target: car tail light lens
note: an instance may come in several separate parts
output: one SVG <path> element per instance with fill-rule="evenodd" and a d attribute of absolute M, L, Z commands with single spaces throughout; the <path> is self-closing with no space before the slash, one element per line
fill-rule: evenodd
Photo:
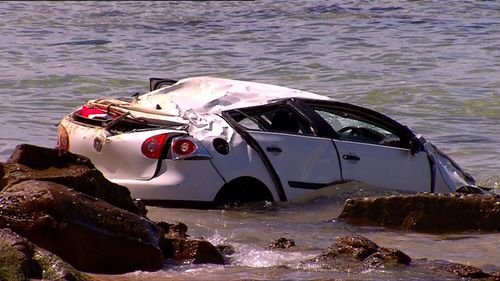
<path fill-rule="evenodd" d="M 69 149 L 69 136 L 67 131 L 64 126 L 60 125 L 58 127 L 58 134 L 57 147 L 59 151 L 60 154 L 67 152 Z"/>
<path fill-rule="evenodd" d="M 176 160 L 204 160 L 211 159 L 211 156 L 201 143 L 197 143 L 192 137 L 186 135 L 182 136 L 176 137 L 172 139 L 171 148 L 171 159 L 175 161 Z"/>
<path fill-rule="evenodd" d="M 173 154 L 181 157 L 185 157 L 190 155 L 197 150 L 197 146 L 192 140 L 188 139 L 184 139 L 180 138 L 182 139 L 176 139 L 172 144 L 172 150 Z"/>
<path fill-rule="evenodd" d="M 165 144 L 168 139 L 168 134 L 159 134 L 161 135 L 156 135 L 148 138 L 144 141 L 141 147 L 141 151 L 143 155 L 149 158 L 156 159 L 160 159 L 162 155 L 163 149 Z"/>

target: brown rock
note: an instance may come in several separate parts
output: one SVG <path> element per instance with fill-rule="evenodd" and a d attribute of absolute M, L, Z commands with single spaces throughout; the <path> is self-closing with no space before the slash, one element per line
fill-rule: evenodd
<path fill-rule="evenodd" d="M 145 215 L 145 207 L 139 208 L 133 201 L 127 188 L 110 182 L 94 166 L 88 158 L 70 153 L 60 155 L 58 149 L 52 149 L 26 144 L 22 144 L 17 146 L 10 158 L 6 163 L 0 164 L 0 191 L 23 181 L 30 180 L 40 180 L 49 181 L 60 184 L 105 201 L 115 206 L 137 214 Z"/>
<path fill-rule="evenodd" d="M 272 241 L 269 245 L 266 246 L 266 248 L 273 249 L 287 249 L 291 248 L 295 246 L 295 242 L 293 239 L 289 239 L 284 237 L 281 237 L 277 239 Z"/>
<path fill-rule="evenodd" d="M 307 268 L 312 266 L 326 270 L 332 270 L 342 272 L 358 273 L 366 270 L 383 268 L 384 270 L 405 267 L 405 271 L 427 272 L 430 275 L 446 278 L 456 276 L 473 279 L 488 280 L 500 280 L 500 273 L 497 272 L 487 273 L 476 267 L 444 261 L 421 259 L 414 261 L 407 255 L 401 251 L 396 249 L 380 247 L 370 240 L 364 237 L 355 235 L 341 238 L 317 257 L 302 264 Z"/>
<path fill-rule="evenodd" d="M 500 272 L 493 272 L 489 273 L 482 270 L 473 266 L 456 263 L 440 260 L 435 260 L 419 259 L 414 262 L 414 267 L 433 272 L 437 275 L 441 276 L 452 275 L 470 279 L 477 280 L 500 281 Z"/>
<path fill-rule="evenodd" d="M 364 237 L 355 235 L 341 238 L 334 244 L 327 249 L 320 255 L 310 262 L 317 263 L 322 269 L 350 272 L 360 272 L 364 270 L 375 268 L 389 268 L 405 266 L 410 264 L 411 258 L 404 253 L 396 249 L 392 249 L 380 247 L 372 241 Z"/>
<path fill-rule="evenodd" d="M 19 235 L 8 229 L 0 229 L 0 280 L 19 281 L 36 279 L 51 280 L 69 280 L 80 281 L 91 280 L 91 278 L 84 274 L 79 272 L 56 256 L 38 247 Z"/>
<path fill-rule="evenodd" d="M 475 230 L 480 231 L 500 231 L 500 195 L 460 194 L 418 194 L 416 195 L 396 195 L 384 197 L 356 198 L 345 201 L 343 210 L 339 217 L 353 224 L 359 224 L 376 225 L 399 228 L 412 231 L 431 232 L 450 232 Z"/>
<path fill-rule="evenodd" d="M 234 255 L 236 252 L 235 248 L 231 245 L 227 244 L 220 244 L 222 245 L 217 245 L 215 246 L 217 250 L 223 254 L 223 255 L 227 257 L 228 256 Z"/>
<path fill-rule="evenodd" d="M 329 259 L 337 257 L 341 255 L 346 255 L 351 257 L 357 260 L 363 260 L 372 254 L 376 252 L 379 248 L 377 244 L 366 238 L 362 236 L 348 236 L 339 239 L 336 243 L 329 247 L 327 250 L 323 252 L 322 257 L 326 259 Z"/>
<path fill-rule="evenodd" d="M 202 263 L 225 264 L 226 261 L 223 254 L 213 245 L 209 242 L 204 240 L 190 240 L 175 238 L 166 238 L 163 243 L 163 249 L 164 257 L 172 260 L 178 263 L 193 263 L 198 264 Z"/>
<path fill-rule="evenodd" d="M 185 239 L 189 237 L 190 236 L 186 234 L 188 229 L 187 225 L 181 222 L 177 223 L 169 223 L 165 222 L 161 221 L 163 222 L 158 222 L 157 225 L 162 228 L 165 234 L 165 237 L 170 238 L 176 238 Z"/>
<path fill-rule="evenodd" d="M 163 231 L 154 223 L 145 218 L 111 205 L 103 201 L 53 182 L 37 181 L 23 181 L 6 188 L 0 195 L 0 228 L 7 227 L 12 229 L 38 245 L 59 256 L 79 270 L 90 272 L 105 273 L 120 273 L 138 270 L 157 270 L 163 267 L 163 258 L 160 247 L 160 241 L 163 236 Z"/>
<path fill-rule="evenodd" d="M 453 273 L 461 277 L 472 278 L 485 278 L 491 276 L 480 269 L 472 266 L 455 263 L 450 263 L 450 264 L 443 267 L 443 269 L 451 273 Z"/>
<path fill-rule="evenodd" d="M 183 264 L 188 263 L 197 263 L 195 264 L 203 263 L 224 264 L 226 260 L 223 252 L 209 242 L 204 240 L 188 240 L 189 235 L 187 233 L 188 228 L 183 222 L 175 223 L 159 222 L 158 224 L 163 230 L 165 234 L 162 243 L 163 252 L 165 259 L 170 259 L 175 262 Z"/>
<path fill-rule="evenodd" d="M 394 267 L 398 267 L 402 265 L 409 265 L 411 262 L 411 258 L 407 255 L 401 251 L 397 249 L 386 248 L 380 247 L 377 252 L 373 253 L 364 260 L 364 265 L 369 268 L 376 268 L 381 267 L 385 268 Z"/>

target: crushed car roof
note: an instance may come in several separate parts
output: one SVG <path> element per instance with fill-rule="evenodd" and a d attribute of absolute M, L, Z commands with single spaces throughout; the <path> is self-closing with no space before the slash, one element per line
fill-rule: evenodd
<path fill-rule="evenodd" d="M 329 100 L 330 98 L 320 95 L 304 91 L 274 85 L 252 82 L 209 77 L 194 77 L 180 80 L 176 83 L 170 86 L 161 88 L 139 96 L 132 104 L 142 108 L 155 109 L 159 113 L 166 115 L 184 117 L 188 112 L 202 114 L 212 114 L 231 109 L 261 105 L 266 104 L 279 99 L 296 97 L 316 99 Z"/>
<path fill-rule="evenodd" d="M 129 114 L 133 117 L 146 119 L 152 122 L 158 122 L 164 124 L 170 124 L 174 127 L 179 126 L 188 126 L 183 129 L 196 139 L 200 140 L 210 137 L 223 137 L 227 139 L 232 139 L 234 131 L 221 116 L 221 112 L 227 110 L 268 104 L 274 101 L 289 98 L 303 98 L 323 100 L 333 100 L 328 97 L 304 91 L 268 84 L 210 77 L 193 77 L 180 80 L 176 83 L 138 96 L 129 102 L 117 99 L 105 99 L 91 100 L 89 104 L 97 104 L 114 107 Z"/>

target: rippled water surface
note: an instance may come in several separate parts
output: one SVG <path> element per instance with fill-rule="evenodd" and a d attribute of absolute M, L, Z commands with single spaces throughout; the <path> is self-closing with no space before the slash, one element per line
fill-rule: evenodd
<path fill-rule="evenodd" d="M 182 78 L 190 76 L 207 75 L 277 84 L 314 92 L 381 111 L 409 125 L 448 153 L 483 185 L 498 189 L 500 160 L 500 4 L 494 1 L 285 1 L 219 2 L 0 2 L 0 123 L 0 161 L 5 161 L 17 144 L 26 142 L 51 147 L 56 143 L 56 124 L 66 114 L 87 99 L 106 96 L 127 96 L 147 90 L 149 77 Z M 444 236 L 403 233 L 382 229 L 351 227 L 334 220 L 342 204 L 342 196 L 333 194 L 322 200 L 288 204 L 263 210 L 201 211 L 153 208 L 150 215 L 159 220 L 182 220 L 189 225 L 192 236 L 203 236 L 214 242 L 233 244 L 238 251 L 229 266 L 205 266 L 167 267 L 163 271 L 152 273 L 139 272 L 120 276 L 123 280 L 164 279 L 279 279 L 302 280 L 335 278 L 344 279 L 407 279 L 426 280 L 430 277 L 418 272 L 369 272 L 359 275 L 325 272 L 299 267 L 298 263 L 318 253 L 344 234 L 361 233 L 383 246 L 397 246 L 411 256 L 456 261 L 483 267 L 500 264 L 500 238 L 498 234 L 475 234 Z M 293 237 L 299 246 L 295 251 L 279 253 L 262 250 L 268 242 L 281 236 Z"/>

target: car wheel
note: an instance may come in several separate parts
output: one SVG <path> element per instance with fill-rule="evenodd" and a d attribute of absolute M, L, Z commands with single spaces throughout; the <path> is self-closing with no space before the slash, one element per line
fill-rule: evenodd
<path fill-rule="evenodd" d="M 274 201 L 272 195 L 268 189 L 263 183 L 256 179 L 249 177 L 244 177 L 236 179 L 223 186 L 216 196 L 213 203 L 217 206 L 223 206 L 227 207 L 247 203 L 262 201 Z"/>

